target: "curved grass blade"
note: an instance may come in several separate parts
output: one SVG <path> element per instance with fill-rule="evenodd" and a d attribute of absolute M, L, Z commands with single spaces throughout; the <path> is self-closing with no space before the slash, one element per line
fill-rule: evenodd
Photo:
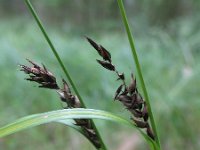
<path fill-rule="evenodd" d="M 146 88 L 142 73 L 139 61 L 137 55 L 137 53 L 135 47 L 133 38 L 129 25 L 128 21 L 124 7 L 123 2 L 122 0 L 117 0 L 118 4 L 122 17 L 127 34 L 130 45 L 132 52 L 133 60 L 134 58 L 136 68 L 139 76 L 139 81 L 140 81 L 144 96 L 146 103 L 147 103 L 149 115 L 151 124 L 154 132 L 156 136 L 155 139 L 156 137 L 156 142 L 158 146 L 158 149 L 160 150 L 161 148 L 159 139 L 156 126 L 153 115 L 151 108 L 151 107 L 148 94 Z"/>
<path fill-rule="evenodd" d="M 146 135 L 143 131 L 138 128 L 130 121 L 115 115 L 109 112 L 99 110 L 89 109 L 78 108 L 74 109 L 68 109 L 52 111 L 38 114 L 36 114 L 21 118 L 13 123 L 7 125 L 1 128 L 0 129 L 0 138 L 17 132 L 28 128 L 37 126 L 39 125 L 48 123 L 53 122 L 57 122 L 65 124 L 75 129 L 79 132 L 83 134 L 80 128 L 75 127 L 75 126 L 72 122 L 68 122 L 67 119 L 98 119 L 107 120 L 130 126 L 131 127 L 135 127 L 147 141 L 150 145 L 151 146 L 156 146 L 154 141 Z"/>
<path fill-rule="evenodd" d="M 74 129 L 84 136 L 89 140 L 84 134 L 83 129 L 82 131 L 82 127 L 81 129 L 80 127 L 73 124 L 74 120 L 67 119 L 65 120 L 61 120 L 55 121 L 55 122 L 63 124 L 68 126 Z M 147 136 L 145 135 L 147 134 L 145 134 L 138 128 L 141 133 L 147 142 L 148 142 L 149 146 L 155 149 L 156 149 L 157 146 L 155 142 L 153 141 L 152 140 L 152 139 Z M 136 125 L 135 127 L 137 128 Z"/>
<path fill-rule="evenodd" d="M 65 119 L 67 120 L 62 120 L 54 121 L 54 122 L 66 125 L 74 129 L 80 133 L 85 136 L 83 131 L 81 127 L 76 125 L 75 124 L 75 123 L 73 119 Z"/>

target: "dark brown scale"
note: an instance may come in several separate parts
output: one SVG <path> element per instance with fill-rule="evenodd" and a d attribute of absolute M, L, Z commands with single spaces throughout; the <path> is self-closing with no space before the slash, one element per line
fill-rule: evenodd
<path fill-rule="evenodd" d="M 99 47 L 100 53 L 100 54 L 103 58 L 105 60 L 109 61 L 111 64 L 111 55 L 104 47 L 100 45 Z"/>
<path fill-rule="evenodd" d="M 123 103 L 131 103 L 132 101 L 131 97 L 127 95 L 120 95 L 116 98 Z"/>
<path fill-rule="evenodd" d="M 115 66 L 110 63 L 105 61 L 97 60 L 98 63 L 105 68 L 111 71 L 115 71 Z"/>
<path fill-rule="evenodd" d="M 116 100 L 118 96 L 121 92 L 124 85 L 123 84 L 119 86 L 115 93 L 114 100 Z"/>
<path fill-rule="evenodd" d="M 86 37 L 86 38 L 91 45 L 95 48 L 100 56 L 105 60 L 110 62 L 111 64 L 111 55 L 102 45 L 98 45 L 98 44 L 88 37 Z"/>
<path fill-rule="evenodd" d="M 131 82 L 128 88 L 128 92 L 132 95 L 136 90 L 136 78 L 135 80 L 132 73 L 131 76 Z"/>
<path fill-rule="evenodd" d="M 88 37 L 86 37 L 86 38 L 91 45 L 96 49 L 99 54 L 100 54 L 99 47 L 99 45 L 91 39 Z"/>
<path fill-rule="evenodd" d="M 134 117 L 138 118 L 142 118 L 143 116 L 142 112 L 138 110 L 131 109 L 131 111 L 130 109 L 131 113 L 135 116 Z"/>
<path fill-rule="evenodd" d="M 142 128 L 147 128 L 148 127 L 148 123 L 146 122 L 140 121 L 142 120 L 137 120 L 133 118 L 132 119 L 135 123 L 137 127 Z"/>
<path fill-rule="evenodd" d="M 63 78 L 62 81 L 64 86 L 64 90 L 68 93 L 71 93 L 70 87 L 69 86 L 65 80 Z"/>
<path fill-rule="evenodd" d="M 146 103 L 144 103 L 144 107 L 142 113 L 142 114 L 144 121 L 148 121 L 148 116 L 149 118 L 148 113 L 147 107 Z"/>

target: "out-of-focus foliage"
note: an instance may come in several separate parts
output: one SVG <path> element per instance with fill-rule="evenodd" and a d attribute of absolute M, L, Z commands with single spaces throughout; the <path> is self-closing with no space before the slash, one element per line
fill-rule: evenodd
<path fill-rule="evenodd" d="M 200 72 L 200 31 L 199 27 L 200 23 L 199 11 L 200 5 L 199 1 L 193 0 L 189 1 L 185 0 L 171 0 L 167 1 L 161 0 L 125 0 L 127 10 L 135 38 L 136 47 L 138 52 L 144 76 L 161 138 L 161 144 L 165 150 L 199 149 L 199 128 L 200 122 L 198 118 L 200 113 L 199 88 L 200 80 L 199 76 Z M 40 1 L 32 0 L 34 5 L 46 27 L 49 34 L 71 75 L 74 81 L 87 104 L 91 108 L 101 109 L 113 112 L 128 118 L 129 115 L 120 104 L 112 100 L 115 90 L 120 84 L 115 81 L 116 76 L 104 69 L 96 63 L 96 58 L 99 59 L 98 55 L 82 36 L 87 35 L 105 47 L 111 52 L 113 61 L 117 65 L 119 71 L 125 72 L 127 80 L 130 80 L 130 74 L 134 69 L 129 46 L 115 0 L 103 0 L 99 1 L 95 0 L 44 0 Z M 31 59 L 39 63 L 43 63 L 57 76 L 59 81 L 64 75 L 58 65 L 40 31 L 21 0 L 0 0 L 0 8 L 0 106 L 0 125 L 2 126 L 16 119 L 26 115 L 63 108 L 56 93 L 49 90 L 41 89 L 37 88 L 37 85 L 23 80 L 26 76 L 18 70 L 18 63 L 27 63 L 25 58 Z M 0 149 L 13 150 L 18 149 L 33 150 L 31 149 L 47 150 L 79 149 L 95 149 L 81 136 L 72 130 L 56 124 L 52 124 L 39 127 L 32 129 L 0 139 Z M 135 132 L 123 126 L 118 126 L 105 122 L 98 121 L 97 125 L 100 129 L 106 142 L 111 149 L 116 149 L 125 142 L 122 140 L 132 136 Z M 141 145 L 136 143 L 134 146 L 143 148 Z"/>
<path fill-rule="evenodd" d="M 76 24 L 83 24 L 91 27 L 97 21 L 97 23 L 102 23 L 105 19 L 110 20 L 115 20 L 115 21 L 120 19 L 117 4 L 115 0 L 103 0 L 99 1 L 95 0 L 41 0 L 43 1 L 32 0 L 32 2 L 37 9 L 37 10 L 41 12 L 41 15 L 48 19 L 50 23 L 54 23 L 57 21 L 62 22 L 69 21 Z M 148 21 L 152 24 L 166 25 L 167 22 L 181 16 L 187 15 L 191 15 L 199 10 L 200 6 L 200 2 L 197 0 L 167 0 L 169 1 L 161 0 L 124 0 L 125 5 L 127 10 L 130 17 L 134 17 L 137 15 L 141 15 L 145 16 Z M 1 0 L 0 11 L 1 12 L 0 16 L 17 14 L 16 15 L 24 14 L 26 12 L 26 8 L 22 0 Z"/>

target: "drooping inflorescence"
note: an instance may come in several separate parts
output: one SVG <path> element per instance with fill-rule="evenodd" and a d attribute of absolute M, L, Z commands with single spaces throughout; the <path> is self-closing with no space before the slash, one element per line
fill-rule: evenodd
<path fill-rule="evenodd" d="M 121 80 L 122 82 L 120 86 L 117 89 L 115 93 L 114 100 L 118 100 L 119 101 L 124 105 L 126 109 L 132 113 L 132 117 L 131 118 L 134 122 L 136 126 L 142 129 L 145 129 L 146 132 L 149 137 L 154 140 L 155 139 L 154 134 L 148 122 L 149 118 L 148 113 L 148 109 L 144 99 L 142 97 L 137 88 L 137 84 L 136 79 L 133 74 L 132 72 L 131 77 L 131 83 L 127 86 L 125 81 L 125 77 L 124 73 L 119 73 L 116 69 L 116 67 L 112 64 L 111 55 L 104 47 L 98 44 L 91 39 L 87 37 L 86 38 L 88 41 L 103 59 L 104 60 L 97 60 L 98 63 L 102 66 L 108 70 L 115 72 L 117 74 L 118 78 L 117 80 Z"/>
<path fill-rule="evenodd" d="M 64 79 L 62 80 L 63 84 L 63 88 L 60 88 L 57 83 L 56 81 L 56 77 L 49 71 L 47 69 L 43 64 L 43 68 L 32 61 L 31 61 L 27 59 L 29 63 L 30 63 L 34 66 L 30 67 L 29 67 L 25 65 L 19 65 L 21 68 L 21 70 L 19 70 L 29 75 L 29 78 L 26 78 L 26 80 L 35 82 L 39 84 L 39 87 L 43 88 L 52 89 L 56 90 L 60 97 L 61 101 L 66 103 L 67 105 L 66 109 L 67 108 L 80 108 L 82 107 L 80 102 L 77 96 L 72 94 L 72 93 L 69 86 L 65 80 Z M 102 147 L 99 139 L 96 133 L 90 120 L 86 119 L 74 119 L 76 125 L 81 127 L 85 135 L 95 146 L 98 149 Z"/>

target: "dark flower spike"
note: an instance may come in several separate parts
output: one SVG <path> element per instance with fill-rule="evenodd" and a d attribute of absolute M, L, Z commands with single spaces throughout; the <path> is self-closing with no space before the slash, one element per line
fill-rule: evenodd
<path fill-rule="evenodd" d="M 133 94 L 136 90 L 136 80 L 133 75 L 132 73 L 131 75 L 131 82 L 128 88 L 128 92 L 131 94 Z"/>
<path fill-rule="evenodd" d="M 147 128 L 149 126 L 147 122 L 144 122 L 140 120 L 137 120 L 133 118 L 132 119 L 135 123 L 137 127 L 142 128 Z"/>
<path fill-rule="evenodd" d="M 115 66 L 113 65 L 109 62 L 98 60 L 96 61 L 105 68 L 111 71 L 115 71 Z"/>
<path fill-rule="evenodd" d="M 119 86 L 115 93 L 114 100 L 116 100 L 118 96 L 121 92 L 124 85 L 123 84 Z"/>
<path fill-rule="evenodd" d="M 43 67 L 41 67 L 32 61 L 31 61 L 27 59 L 33 66 L 29 67 L 24 65 L 19 65 L 21 69 L 19 69 L 27 74 L 28 74 L 29 78 L 27 78 L 27 80 L 36 82 L 40 84 L 39 87 L 44 88 L 53 89 L 57 91 L 57 92 L 60 96 L 61 101 L 65 102 L 67 105 L 68 106 L 63 108 L 80 108 L 82 107 L 80 101 L 77 96 L 76 96 L 72 94 L 69 86 L 65 80 L 63 78 L 63 89 L 59 88 L 56 82 L 56 79 L 52 73 L 48 71 L 46 67 L 43 64 Z M 76 123 L 76 125 L 80 126 L 83 129 L 84 133 L 88 138 L 97 148 L 101 148 L 101 144 L 95 131 L 90 121 L 86 119 L 74 119 Z"/>
<path fill-rule="evenodd" d="M 63 83 L 63 89 L 57 90 L 58 94 L 59 94 L 62 101 L 67 103 L 68 107 L 73 108 L 81 108 L 80 100 L 79 100 L 77 96 L 72 95 L 71 91 L 68 84 L 67 83 L 64 79 L 62 79 Z"/>
<path fill-rule="evenodd" d="M 107 61 L 111 62 L 111 55 L 102 45 L 98 45 L 98 44 L 88 37 L 86 37 L 86 38 L 91 45 L 96 49 L 100 56 L 102 56 L 104 60 L 108 60 Z"/>
<path fill-rule="evenodd" d="M 27 74 L 29 74 L 29 78 L 26 78 L 26 80 L 32 81 L 36 82 L 40 84 L 39 87 L 53 89 L 59 89 L 59 88 L 56 82 L 56 78 L 54 76 L 51 72 L 47 71 L 46 67 L 43 64 L 43 68 L 42 68 L 38 65 L 32 61 L 31 61 L 27 59 L 27 61 L 29 61 L 33 66 L 34 67 L 29 67 L 24 65 L 20 65 L 21 69 L 20 71 L 22 71 L 26 73 Z"/>
<path fill-rule="evenodd" d="M 151 138 L 154 140 L 154 135 L 150 126 L 149 127 L 148 118 L 148 112 L 147 107 L 144 100 L 140 94 L 137 88 L 136 78 L 134 76 L 132 72 L 131 77 L 131 81 L 129 85 L 127 86 L 125 81 L 125 77 L 124 73 L 119 73 L 118 70 L 116 70 L 115 66 L 112 64 L 111 55 L 103 46 L 99 45 L 88 37 L 86 37 L 89 43 L 96 49 L 99 54 L 99 55 L 103 57 L 104 61 L 101 60 L 97 60 L 98 63 L 105 68 L 116 73 L 118 78 L 117 80 L 120 80 L 122 83 L 117 89 L 114 96 L 114 100 L 118 100 L 119 101 L 124 105 L 126 109 L 132 113 L 132 119 L 135 123 L 136 126 L 140 128 L 145 128 L 146 130 L 146 134 Z"/>

